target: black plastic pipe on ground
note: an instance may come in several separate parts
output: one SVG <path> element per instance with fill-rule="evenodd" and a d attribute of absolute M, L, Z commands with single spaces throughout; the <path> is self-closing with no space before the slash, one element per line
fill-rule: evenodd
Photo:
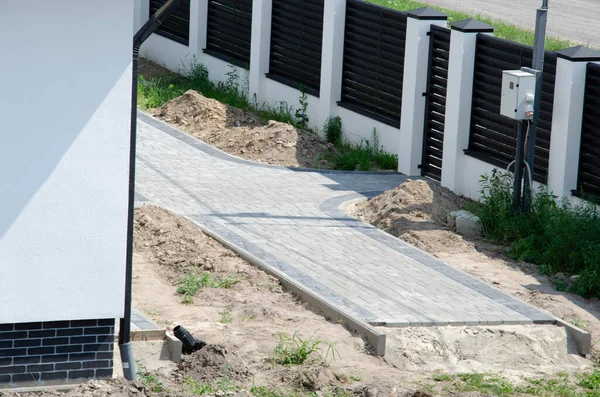
<path fill-rule="evenodd" d="M 137 105 L 138 101 L 137 90 L 138 80 L 139 50 L 144 41 L 154 33 L 172 12 L 181 0 L 170 0 L 153 15 L 149 19 L 134 36 L 133 40 L 132 67 L 133 65 L 132 78 L 130 140 L 129 171 L 128 211 L 126 261 L 124 316 L 120 321 L 119 338 L 119 346 L 124 376 L 128 380 L 136 380 L 136 371 L 131 342 L 131 312 L 132 290 L 133 256 L 134 217 L 135 197 L 135 176 L 137 129 Z"/>

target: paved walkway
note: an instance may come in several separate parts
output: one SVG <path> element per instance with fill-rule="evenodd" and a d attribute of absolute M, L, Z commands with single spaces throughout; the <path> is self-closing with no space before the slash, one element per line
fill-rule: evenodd
<path fill-rule="evenodd" d="M 345 214 L 339 207 L 345 202 L 396 187 L 406 179 L 398 174 L 318 172 L 257 164 L 227 155 L 142 113 L 139 122 L 137 185 L 138 199 L 162 206 L 194 221 L 257 257 L 269 266 L 279 270 L 300 282 L 339 308 L 372 324 L 392 326 L 528 324 L 554 322 L 551 317 L 441 262 L 411 246 Z"/>

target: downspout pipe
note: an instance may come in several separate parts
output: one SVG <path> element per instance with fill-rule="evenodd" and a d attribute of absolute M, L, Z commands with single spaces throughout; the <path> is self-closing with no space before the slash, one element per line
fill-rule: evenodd
<path fill-rule="evenodd" d="M 120 321 L 119 338 L 119 346 L 124 376 L 128 380 L 136 380 L 136 371 L 131 342 L 131 313 L 132 291 L 133 256 L 134 215 L 135 187 L 136 146 L 137 138 L 137 106 L 138 100 L 137 91 L 138 79 L 139 51 L 142 44 L 155 32 L 174 10 L 181 0 L 169 0 L 144 24 L 134 36 L 133 43 L 132 66 L 133 64 L 132 79 L 131 113 L 130 136 L 129 178 L 127 237 L 126 260 L 124 316 Z"/>

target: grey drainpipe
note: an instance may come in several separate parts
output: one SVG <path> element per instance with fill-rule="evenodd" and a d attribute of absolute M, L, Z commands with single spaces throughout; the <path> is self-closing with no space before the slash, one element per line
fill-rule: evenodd
<path fill-rule="evenodd" d="M 137 96 L 139 53 L 140 47 L 148 37 L 158 29 L 163 22 L 172 12 L 181 0 L 170 0 L 161 7 L 143 26 L 133 37 L 133 59 L 131 113 L 130 140 L 129 185 L 128 210 L 127 237 L 125 294 L 124 317 L 120 320 L 119 343 L 120 354 L 122 362 L 124 377 L 128 380 L 136 380 L 136 371 L 131 342 L 130 338 L 131 328 L 132 276 L 133 268 L 133 245 L 134 223 L 135 177 L 137 126 Z"/>

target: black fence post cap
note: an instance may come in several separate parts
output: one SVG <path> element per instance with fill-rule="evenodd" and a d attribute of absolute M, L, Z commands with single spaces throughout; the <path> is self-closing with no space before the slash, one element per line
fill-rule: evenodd
<path fill-rule="evenodd" d="M 492 26 L 476 19 L 467 19 L 458 21 L 451 24 L 451 29 L 456 30 L 462 32 L 493 33 L 495 28 Z"/>
<path fill-rule="evenodd" d="M 559 58 L 565 59 L 574 62 L 587 62 L 600 61 L 600 52 L 591 49 L 581 45 L 557 51 L 556 53 Z"/>
<path fill-rule="evenodd" d="M 425 7 L 406 12 L 407 16 L 411 18 L 422 20 L 447 20 L 448 16 L 441 12 L 436 9 L 429 7 Z"/>

